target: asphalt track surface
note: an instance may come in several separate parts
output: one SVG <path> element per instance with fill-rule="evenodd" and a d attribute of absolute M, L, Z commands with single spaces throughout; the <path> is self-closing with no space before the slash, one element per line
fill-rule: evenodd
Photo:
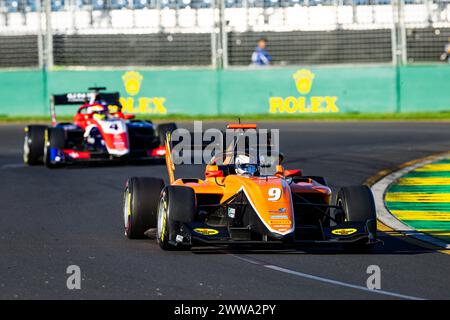
<path fill-rule="evenodd" d="M 43 167 L 27 167 L 21 164 L 22 148 L 22 125 L 3 125 L 0 129 L 0 299 L 394 299 L 403 298 L 450 299 L 450 255 L 424 249 L 385 234 L 379 236 L 385 243 L 370 254 L 346 254 L 339 250 L 323 248 L 280 252 L 226 252 L 218 250 L 187 252 L 163 252 L 153 240 L 130 241 L 123 236 L 122 207 L 122 192 L 126 179 L 131 176 L 154 176 L 166 178 L 165 166 L 133 166 L 79 167 L 50 170 Z M 270 124 L 281 129 L 281 147 L 286 156 L 285 166 L 289 168 L 303 168 L 305 174 L 326 176 L 333 189 L 343 186 L 359 184 L 380 170 L 431 154 L 450 150 L 450 123 L 296 123 Z M 382 293 L 365 290 L 368 265 L 378 265 L 381 269 Z M 66 285 L 66 268 L 73 264 L 80 266 L 83 280 L 81 290 L 67 290 Z M 178 167 L 177 176 L 201 176 L 203 167 L 199 166 Z"/>

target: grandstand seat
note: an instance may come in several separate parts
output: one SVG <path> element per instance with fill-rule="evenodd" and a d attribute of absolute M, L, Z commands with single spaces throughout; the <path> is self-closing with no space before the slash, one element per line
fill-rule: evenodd
<path fill-rule="evenodd" d="M 52 12 L 53 11 L 60 11 L 64 9 L 65 0 L 52 0 L 51 3 Z"/>
<path fill-rule="evenodd" d="M 250 8 L 265 8 L 288 7 L 299 5 L 305 5 L 307 2 L 310 6 L 325 5 L 334 5 L 337 0 L 247 0 L 247 3 Z M 91 7 L 95 10 L 114 9 L 121 9 L 129 7 L 129 0 L 77 0 L 77 8 Z M 210 8 L 212 0 L 160 0 L 161 8 L 168 8 L 172 9 L 189 7 L 195 9 L 206 8 Z M 3 6 L 5 12 L 12 12 L 36 11 L 36 0 L 5 0 Z M 390 4 L 392 0 L 342 0 L 343 5 L 370 5 L 383 5 Z M 131 0 L 131 8 L 136 9 L 142 9 L 147 8 L 152 9 L 157 7 L 157 0 Z M 68 0 L 51 0 L 51 6 L 53 11 L 60 11 L 64 10 Z M 224 0 L 227 8 L 243 8 L 245 0 Z M 406 4 L 416 4 L 423 3 L 423 0 L 404 0 Z"/>
<path fill-rule="evenodd" d="M 92 6 L 92 4 L 93 0 L 78 0 L 79 5 L 80 7 L 87 6 Z"/>
<path fill-rule="evenodd" d="M 142 9 L 147 7 L 148 5 L 147 0 L 133 0 L 133 8 L 136 9 Z"/>
<path fill-rule="evenodd" d="M 5 3 L 6 11 L 9 12 L 18 12 L 19 10 L 19 1 L 17 0 L 6 0 Z"/>
<path fill-rule="evenodd" d="M 106 7 L 106 0 L 92 0 L 93 11 L 94 10 L 104 10 Z"/>
<path fill-rule="evenodd" d="M 177 4 L 178 6 L 178 8 L 184 8 L 191 7 L 192 0 L 179 0 Z"/>
<path fill-rule="evenodd" d="M 172 8 L 172 9 L 177 7 L 177 1 L 175 0 L 161 0 L 160 2 L 161 8 Z"/>
<path fill-rule="evenodd" d="M 111 0 L 110 3 L 110 9 L 116 9 L 114 10 L 126 8 L 128 5 L 128 4 L 127 0 Z"/>
<path fill-rule="evenodd" d="M 37 5 L 36 0 L 5 0 L 3 7 L 4 6 L 6 12 L 35 12 L 37 8 Z M 59 11 L 64 10 L 64 8 L 66 0 L 51 0 L 51 7 L 52 11 Z M 81 3 L 82 0 L 80 0 Z"/>
<path fill-rule="evenodd" d="M 208 8 L 211 6 L 211 0 L 191 0 L 191 7 L 195 9 Z"/>
<path fill-rule="evenodd" d="M 26 0 L 25 4 L 26 6 L 26 11 L 31 12 L 35 12 L 36 10 L 36 1 L 34 0 Z"/>
<path fill-rule="evenodd" d="M 234 8 L 243 7 L 243 1 L 241 0 L 225 0 L 225 4 L 226 8 Z"/>

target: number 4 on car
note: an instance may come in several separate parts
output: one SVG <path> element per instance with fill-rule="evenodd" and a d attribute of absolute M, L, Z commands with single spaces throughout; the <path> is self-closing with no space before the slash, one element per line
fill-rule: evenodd
<path fill-rule="evenodd" d="M 135 161 L 163 159 L 165 154 L 164 139 L 167 132 L 171 132 L 177 128 L 175 123 L 161 124 L 157 126 L 150 121 L 134 119 L 134 115 L 123 113 L 118 92 L 102 92 L 107 89 L 103 87 L 93 87 L 91 92 L 83 92 L 52 95 L 50 106 L 52 121 L 52 126 L 38 125 L 30 125 L 25 128 L 23 157 L 26 164 L 31 165 L 37 165 L 42 163 L 49 168 L 53 168 L 74 163 L 98 161 Z M 74 117 L 73 122 L 58 122 L 56 118 L 56 107 L 62 105 L 81 105 Z"/>

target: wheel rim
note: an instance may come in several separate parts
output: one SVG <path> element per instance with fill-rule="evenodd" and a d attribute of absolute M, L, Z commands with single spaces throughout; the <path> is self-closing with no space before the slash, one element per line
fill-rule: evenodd
<path fill-rule="evenodd" d="M 167 205 L 165 193 L 161 196 L 160 202 L 158 207 L 157 224 L 157 238 L 162 241 L 164 240 L 164 236 L 165 232 L 164 232 L 166 224 L 167 214 Z"/>
<path fill-rule="evenodd" d="M 50 165 L 51 163 L 50 158 L 50 154 L 49 150 L 50 146 L 49 137 L 49 131 L 47 130 L 45 130 L 44 141 L 44 151 L 43 160 L 46 165 Z"/>
<path fill-rule="evenodd" d="M 124 195 L 124 219 L 125 234 L 127 234 L 129 229 L 129 225 L 131 213 L 131 193 L 130 193 L 128 188 L 127 188 Z"/>
<path fill-rule="evenodd" d="M 48 156 L 49 152 L 48 154 L 48 149 L 47 145 L 45 145 L 44 150 L 44 154 L 43 159 L 46 164 L 50 163 L 49 162 Z"/>
<path fill-rule="evenodd" d="M 29 145 L 29 140 L 28 135 L 25 135 L 24 142 L 24 148 L 23 159 L 25 163 L 28 163 L 29 159 L 29 154 L 30 150 Z"/>

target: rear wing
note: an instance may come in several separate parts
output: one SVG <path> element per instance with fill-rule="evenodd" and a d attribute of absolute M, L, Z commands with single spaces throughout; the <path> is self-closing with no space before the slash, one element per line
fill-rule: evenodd
<path fill-rule="evenodd" d="M 122 107 L 120 103 L 120 92 L 110 92 L 112 93 L 104 92 L 71 92 L 73 93 L 68 93 L 52 95 L 50 99 L 50 110 L 52 122 L 53 125 L 56 125 L 56 106 L 63 105 L 81 105 L 87 103 L 93 103 L 100 100 L 104 101 L 109 105 L 113 105 L 118 106 L 120 111 Z"/>
<path fill-rule="evenodd" d="M 227 125 L 227 129 L 235 130 L 238 129 L 246 130 L 247 129 L 256 129 L 257 127 L 257 125 L 255 124 L 247 124 L 235 123 L 231 123 Z"/>

